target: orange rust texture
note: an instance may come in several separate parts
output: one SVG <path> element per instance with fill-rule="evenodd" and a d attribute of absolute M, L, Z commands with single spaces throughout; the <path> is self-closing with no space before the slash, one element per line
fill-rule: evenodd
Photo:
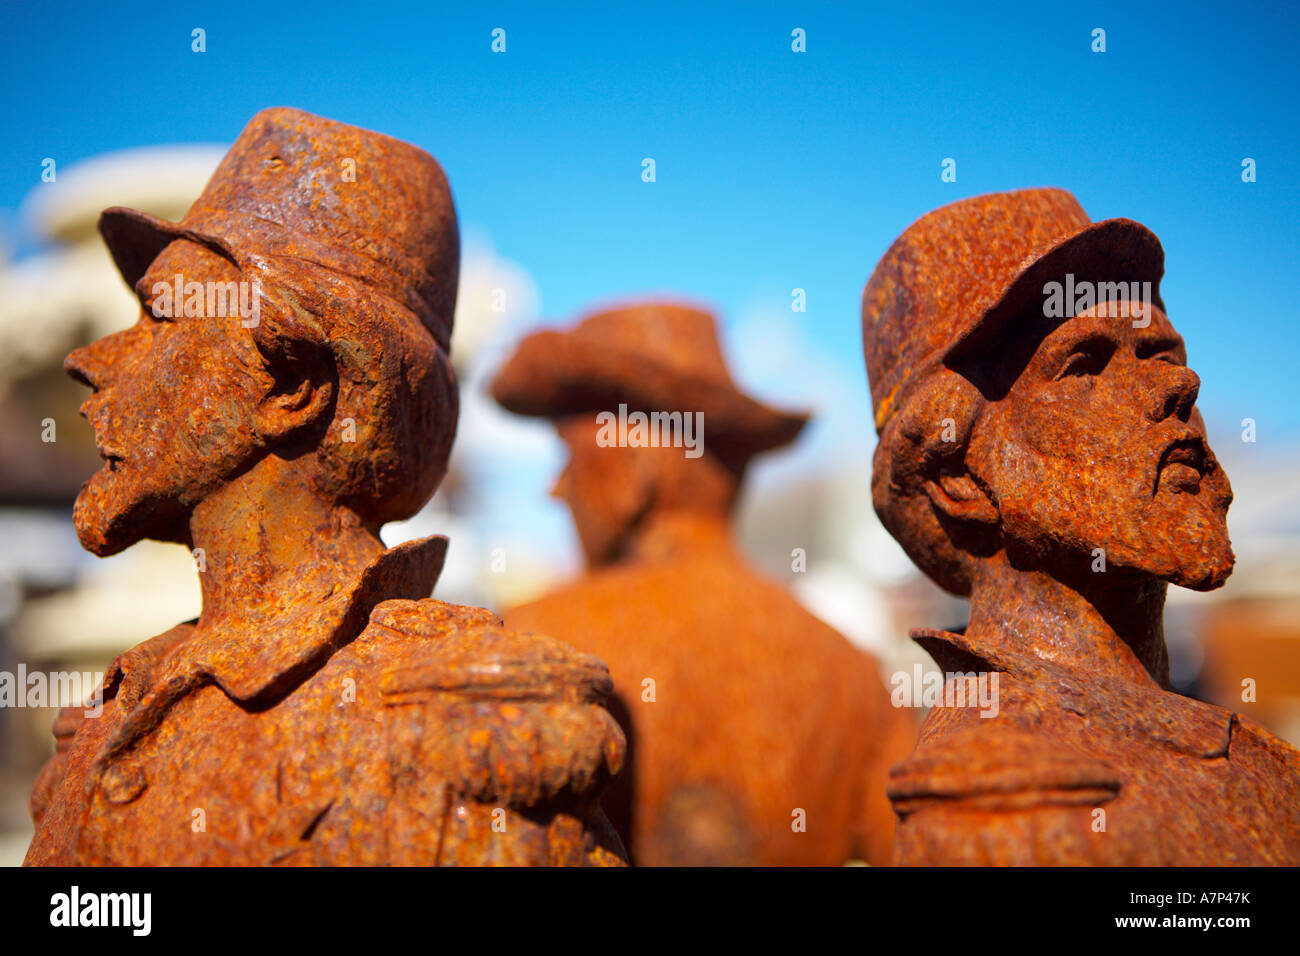
<path fill-rule="evenodd" d="M 493 382 L 494 396 L 512 411 L 554 418 L 572 457 L 555 491 L 570 507 L 591 568 L 579 580 L 504 615 L 510 627 L 544 629 L 607 661 L 614 679 L 618 715 L 630 741 L 628 767 L 605 801 L 636 865 L 706 864 L 833 865 L 856 859 L 889 863 L 894 819 L 884 792 L 887 768 L 911 749 L 916 729 L 909 712 L 891 707 L 873 660 L 800 606 L 784 588 L 752 571 L 731 538 L 729 513 L 750 456 L 794 439 L 806 417 L 774 410 L 740 393 L 726 372 L 711 315 L 684 306 L 650 301 L 596 314 L 570 331 L 538 331 L 524 340 Z M 690 459 L 680 447 L 607 447 L 600 444 L 599 410 L 614 411 L 621 402 L 633 410 L 703 412 L 704 454 Z"/>
<path fill-rule="evenodd" d="M 56 722 L 57 751 L 37 780 L 31 802 L 37 832 L 25 861 L 28 865 L 624 864 L 624 852 L 598 805 L 602 790 L 623 763 L 624 737 L 602 702 L 612 686 L 604 664 L 548 637 L 507 632 L 491 612 L 430 600 L 447 542 L 439 536 L 385 549 L 378 529 L 421 508 L 443 476 L 457 415 L 457 393 L 447 351 L 455 299 L 460 244 L 450 190 L 434 158 L 406 143 L 293 110 L 273 109 L 254 116 L 181 224 L 122 209 L 106 211 L 100 226 L 121 271 L 145 304 L 137 324 L 69 355 L 65 368 L 93 391 L 83 407 L 105 462 L 78 496 L 73 520 L 85 548 L 111 555 L 146 537 L 183 544 L 201 556 L 202 615 L 119 655 L 104 678 L 102 715 L 68 707 Z M 196 310 L 157 315 L 157 288 L 177 276 L 186 282 L 257 282 L 262 308 L 257 320 Z"/>
<path fill-rule="evenodd" d="M 864 292 L 862 317 L 866 362 L 880 435 L 872 482 L 876 512 L 918 565 L 942 586 L 971 598 L 971 622 L 962 634 L 922 629 L 912 633 L 946 671 L 997 675 L 999 704 L 995 717 L 971 707 L 935 707 L 927 717 L 915 753 L 891 772 L 890 794 L 898 816 L 897 864 L 1300 864 L 1300 753 L 1243 715 L 1179 695 L 1169 685 L 1162 607 L 1169 583 L 1204 591 L 1222 585 L 1234 566 L 1225 517 L 1233 495 L 1194 405 L 1200 385 L 1158 294 L 1164 253 L 1151 231 L 1128 219 L 1091 223 L 1072 196 L 1060 190 L 1027 190 L 966 199 L 928 214 L 903 233 L 882 259 Z M 1074 300 L 1073 314 L 1049 315 L 1049 282 L 1151 282 L 1147 311 L 1135 315 L 1132 287 L 1119 301 Z"/>

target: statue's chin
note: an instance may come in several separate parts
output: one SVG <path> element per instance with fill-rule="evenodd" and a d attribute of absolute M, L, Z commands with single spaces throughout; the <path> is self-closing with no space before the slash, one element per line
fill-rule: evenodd
<path fill-rule="evenodd" d="M 74 504 L 73 523 L 80 543 L 88 551 L 100 557 L 106 557 L 122 552 L 142 539 L 159 536 L 154 532 L 159 509 L 146 500 L 122 500 L 122 495 L 112 493 L 121 490 L 121 485 L 105 487 L 98 473 L 84 485 Z"/>
<path fill-rule="evenodd" d="M 1178 568 L 1167 580 L 1172 584 L 1191 590 L 1205 592 L 1214 590 L 1224 585 L 1234 569 L 1235 558 L 1230 546 L 1225 544 L 1222 551 L 1209 560 Z"/>
<path fill-rule="evenodd" d="M 1220 588 L 1225 584 L 1232 571 L 1231 565 L 1225 570 L 1216 569 L 1206 574 L 1184 583 L 1179 581 L 1180 585 L 1191 590 L 1206 592 Z"/>
<path fill-rule="evenodd" d="M 82 499 L 78 498 L 74 511 L 74 525 L 79 541 L 84 549 L 100 557 L 107 557 L 121 552 L 136 541 L 126 539 L 120 534 L 114 534 L 113 527 L 115 522 L 93 507 L 83 506 Z"/>
<path fill-rule="evenodd" d="M 73 521 L 80 542 L 87 551 L 101 557 L 114 555 L 145 539 L 181 543 L 187 542 L 191 509 L 182 502 L 182 494 L 175 489 L 142 482 L 136 474 L 119 466 L 116 471 L 101 469 L 84 484 L 74 504 Z"/>

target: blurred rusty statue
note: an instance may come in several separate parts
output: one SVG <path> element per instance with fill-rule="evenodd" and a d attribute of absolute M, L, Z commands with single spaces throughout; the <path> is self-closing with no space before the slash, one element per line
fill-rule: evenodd
<path fill-rule="evenodd" d="M 504 615 L 508 626 L 543 630 L 607 661 L 614 679 L 617 712 L 628 736 L 628 768 L 606 796 L 606 809 L 636 865 L 840 864 L 852 858 L 889 863 L 894 820 L 885 794 L 888 766 L 911 750 L 917 728 L 909 714 L 891 707 L 873 660 L 801 607 L 787 591 L 751 570 L 733 540 L 728 519 L 750 457 L 793 441 L 808 417 L 774 410 L 739 392 L 727 372 L 711 315 L 680 305 L 646 301 L 592 315 L 570 331 L 543 330 L 526 337 L 493 382 L 493 394 L 508 410 L 553 419 L 572 456 L 554 491 L 570 507 L 590 569 L 579 581 Z"/>
<path fill-rule="evenodd" d="M 981 196 L 942 207 L 910 226 L 885 254 L 865 289 L 862 310 L 866 362 L 879 437 L 872 483 L 874 505 L 884 523 L 924 572 L 950 591 L 971 597 L 970 625 L 961 633 L 919 629 L 912 633 L 950 677 L 941 704 L 930 711 L 914 754 L 891 773 L 890 794 L 898 815 L 897 864 L 1014 864 L 1199 865 L 1300 863 L 1300 753 L 1248 719 L 1172 692 L 1161 618 L 1168 584 L 1204 591 L 1222 586 L 1234 566 L 1225 518 L 1232 494 L 1194 405 L 1199 386 L 1159 295 L 1164 256 L 1155 234 L 1129 219 L 1092 223 L 1069 192 L 1042 189 Z M 971 681 L 988 681 L 997 691 L 994 708 L 957 707 Z"/>
<path fill-rule="evenodd" d="M 623 735 L 601 702 L 610 678 L 601 663 L 549 638 L 510 633 L 490 612 L 429 600 L 447 542 L 439 536 L 384 549 L 378 529 L 419 510 L 443 478 L 459 410 L 448 352 L 459 264 L 458 225 L 444 174 L 430 155 L 397 140 L 293 110 L 272 108 L 255 115 L 180 224 L 119 207 L 105 211 L 99 226 L 121 272 L 144 306 L 137 324 L 69 355 L 65 368 L 94 391 L 83 407 L 106 463 L 82 488 L 73 515 L 81 543 L 98 556 L 112 555 L 147 537 L 193 549 L 204 596 L 201 616 L 124 652 L 109 667 L 102 686 L 102 714 L 66 708 L 56 723 L 57 752 L 39 776 L 31 801 L 37 831 L 26 864 L 622 864 L 623 850 L 599 807 L 600 792 L 622 761 Z"/>

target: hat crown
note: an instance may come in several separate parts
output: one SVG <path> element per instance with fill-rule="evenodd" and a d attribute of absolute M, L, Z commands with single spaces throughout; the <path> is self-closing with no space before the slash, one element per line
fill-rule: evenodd
<path fill-rule="evenodd" d="M 543 329 L 526 336 L 493 379 L 492 394 L 501 405 L 519 414 L 557 418 L 616 409 L 623 402 L 641 412 L 694 412 L 703 415 L 709 450 L 741 463 L 754 454 L 791 442 L 807 422 L 807 414 L 776 410 L 738 390 L 726 366 L 711 313 L 679 303 L 649 300 L 629 303 L 591 313 L 569 330 Z"/>
<path fill-rule="evenodd" d="M 290 108 L 270 108 L 256 114 L 241 133 L 182 222 L 188 230 L 227 241 L 232 247 L 253 253 L 298 257 L 366 282 L 410 306 L 444 347 L 449 337 L 459 266 L 459 234 L 450 189 L 439 163 L 425 151 L 394 138 Z"/>
<path fill-rule="evenodd" d="M 1128 245 L 1114 247 L 1113 264 L 1127 272 L 1130 260 L 1137 263 L 1137 272 L 1158 280 L 1164 258 L 1157 239 L 1145 228 L 1126 219 L 1093 224 L 1073 195 L 1062 189 L 1040 188 L 982 195 L 948 204 L 923 216 L 905 230 L 882 257 L 864 289 L 861 312 L 864 351 L 877 428 L 881 430 L 917 381 L 955 346 L 973 333 L 994 311 L 999 317 L 1013 302 L 1004 298 L 1014 289 L 1019 299 L 1037 264 L 1059 261 L 1067 267 L 1076 248 L 1106 261 L 1106 245 L 1122 233 L 1126 243 L 1140 247 L 1134 255 Z"/>
<path fill-rule="evenodd" d="M 680 304 L 648 302 L 604 310 L 589 316 L 577 324 L 572 334 L 613 350 L 637 354 L 642 361 L 653 364 L 682 378 L 715 382 L 721 385 L 733 385 L 725 363 L 718 338 L 714 318 L 707 312 Z"/>

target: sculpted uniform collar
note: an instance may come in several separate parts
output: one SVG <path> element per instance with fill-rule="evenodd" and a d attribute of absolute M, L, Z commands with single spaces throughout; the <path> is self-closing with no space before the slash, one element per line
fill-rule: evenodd
<path fill-rule="evenodd" d="M 322 602 L 277 621 L 273 627 L 234 634 L 218 631 L 190 639 L 181 649 L 175 663 L 183 667 L 193 666 L 216 682 L 231 697 L 244 703 L 298 685 L 321 661 L 353 639 L 365 627 L 374 606 L 385 600 L 399 598 L 420 599 L 430 596 L 445 559 L 447 537 L 435 536 L 408 542 L 380 553 L 361 573 L 355 582 Z"/>
<path fill-rule="evenodd" d="M 402 544 L 379 554 L 350 585 L 320 603 L 262 629 L 234 633 L 215 631 L 199 636 L 191 625 L 184 625 L 128 651 L 116 660 L 103 680 L 105 688 L 121 677 L 117 698 L 125 714 L 95 761 L 101 771 L 111 759 L 156 727 L 170 706 L 186 694 L 208 682 L 216 683 L 231 698 L 243 704 L 284 694 L 300 684 L 337 650 L 351 641 L 363 630 L 375 605 L 393 598 L 421 599 L 430 595 L 445 559 L 447 537 L 435 536 Z M 165 642 L 165 649 L 152 647 L 155 641 Z"/>
<path fill-rule="evenodd" d="M 910 636 L 928 652 L 945 672 L 1002 671 L 1032 689 L 1027 704 L 1032 708 L 1047 702 L 1080 715 L 1107 733 L 1128 735 L 1191 756 L 1207 758 L 1227 756 L 1237 714 L 1225 709 L 1165 690 L 1152 680 L 1144 684 L 1111 675 L 1099 675 L 1080 665 L 1028 656 L 1006 642 L 933 629 L 913 629 Z"/>

